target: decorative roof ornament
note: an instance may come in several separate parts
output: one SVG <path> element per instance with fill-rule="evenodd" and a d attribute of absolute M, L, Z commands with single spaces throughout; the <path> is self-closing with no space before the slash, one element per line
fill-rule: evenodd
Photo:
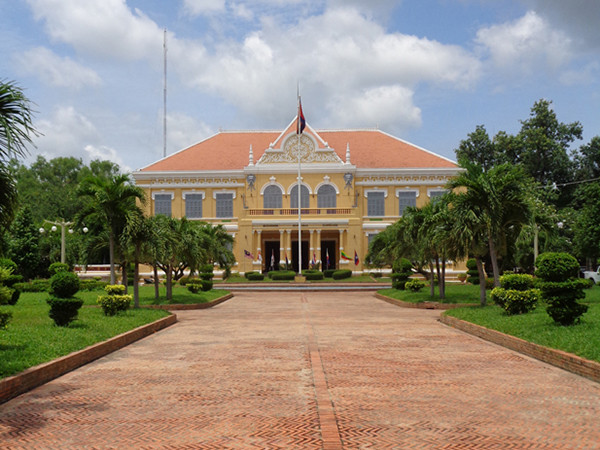
<path fill-rule="evenodd" d="M 249 166 L 254 166 L 253 149 L 251 143 L 249 150 Z"/>
<path fill-rule="evenodd" d="M 350 189 L 352 188 L 353 174 L 349 172 L 347 173 L 345 173 L 343 177 L 346 183 L 345 188 Z"/>
<path fill-rule="evenodd" d="M 248 182 L 248 187 L 251 191 L 255 189 L 255 187 L 254 185 L 256 180 L 256 176 L 253 174 L 248 174 L 246 178 L 247 184 Z"/>
<path fill-rule="evenodd" d="M 350 163 L 351 165 L 350 158 L 350 148 L 349 143 L 347 143 L 346 154 L 346 161 L 345 163 L 349 165 Z"/>

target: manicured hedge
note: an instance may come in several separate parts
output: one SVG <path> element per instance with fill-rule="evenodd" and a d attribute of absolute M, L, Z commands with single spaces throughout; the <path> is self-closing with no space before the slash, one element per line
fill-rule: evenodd
<path fill-rule="evenodd" d="M 294 280 L 295 276 L 296 275 L 294 271 L 271 271 L 270 273 L 269 271 L 269 276 L 272 280 L 277 281 L 286 280 L 284 281 L 289 281 Z"/>
<path fill-rule="evenodd" d="M 333 273 L 332 278 L 336 280 L 350 278 L 352 277 L 352 271 L 347 269 L 340 269 L 342 270 L 337 270 Z"/>
<path fill-rule="evenodd" d="M 338 270 L 336 269 L 327 269 L 323 271 L 323 273 L 325 278 L 332 278 L 334 273 Z"/>
<path fill-rule="evenodd" d="M 246 278 L 251 281 L 260 281 L 264 280 L 264 276 L 262 273 L 254 272 L 249 272 L 251 273 L 246 273 Z"/>

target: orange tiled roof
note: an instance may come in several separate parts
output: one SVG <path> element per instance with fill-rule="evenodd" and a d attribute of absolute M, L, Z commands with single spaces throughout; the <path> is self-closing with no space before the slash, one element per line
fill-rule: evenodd
<path fill-rule="evenodd" d="M 315 133 L 332 147 L 341 159 L 345 161 L 347 144 L 350 144 L 351 163 L 359 168 L 385 169 L 390 168 L 456 168 L 456 164 L 447 159 L 401 140 L 379 130 L 351 130 L 323 131 L 315 130 Z M 255 164 L 260 158 L 266 149 L 281 135 L 281 131 L 248 131 L 232 132 L 222 132 L 143 168 L 141 172 L 158 171 L 185 171 L 242 170 L 249 162 L 249 149 L 252 144 Z M 296 125 L 294 121 L 292 126 L 287 128 L 289 132 Z M 313 131 L 307 127 L 304 133 Z"/>

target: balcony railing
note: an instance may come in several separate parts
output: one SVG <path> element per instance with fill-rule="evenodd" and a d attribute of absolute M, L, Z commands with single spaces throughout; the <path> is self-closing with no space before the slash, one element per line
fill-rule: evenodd
<path fill-rule="evenodd" d="M 301 208 L 301 215 L 348 215 L 352 213 L 352 208 Z M 298 208 L 291 208 L 287 209 L 249 209 L 249 216 L 298 216 Z"/>

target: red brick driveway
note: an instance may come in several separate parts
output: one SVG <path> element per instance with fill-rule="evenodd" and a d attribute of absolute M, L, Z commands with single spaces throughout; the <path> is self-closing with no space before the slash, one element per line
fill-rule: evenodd
<path fill-rule="evenodd" d="M 438 312 L 398 308 L 376 299 L 368 292 L 265 292 L 237 294 L 233 299 L 210 310 L 178 312 L 180 323 L 0 406 L 0 448 L 129 448 L 282 449 L 343 448 L 352 449 L 461 448 L 529 448 L 533 449 L 600 448 L 600 385 L 438 324 Z"/>

